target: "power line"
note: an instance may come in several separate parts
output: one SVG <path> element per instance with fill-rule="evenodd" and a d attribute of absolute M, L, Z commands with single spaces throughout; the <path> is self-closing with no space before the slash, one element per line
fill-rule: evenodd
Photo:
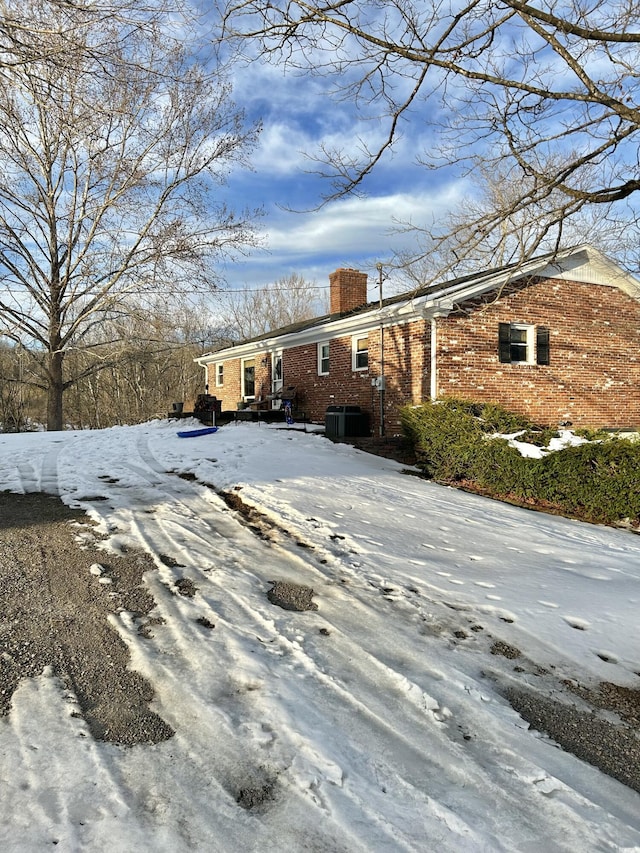
<path fill-rule="evenodd" d="M 229 290 L 221 288 L 211 290 L 201 289 L 180 289 L 173 295 L 202 295 L 213 296 L 222 294 L 227 295 L 268 291 L 271 293 L 281 293 L 311 290 L 329 290 L 330 285 L 312 285 L 310 284 L 300 288 L 293 287 L 289 288 L 273 288 L 268 285 L 252 288 L 243 287 Z M 145 290 L 127 290 L 121 295 L 144 296 L 161 296 L 166 294 L 166 291 L 159 290 L 155 291 Z M 20 295 L 29 294 L 30 290 L 26 288 L 20 289 L 15 289 L 4 287 L 0 287 L 0 293 L 5 293 L 13 295 Z M 114 296 L 119 294 L 115 291 Z M 91 296 L 90 292 L 87 296 Z"/>

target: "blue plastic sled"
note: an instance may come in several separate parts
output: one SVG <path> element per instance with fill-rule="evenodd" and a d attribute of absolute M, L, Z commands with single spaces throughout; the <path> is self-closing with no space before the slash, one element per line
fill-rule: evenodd
<path fill-rule="evenodd" d="M 217 432 L 218 427 L 212 426 L 214 427 L 209 427 L 186 431 L 178 431 L 177 433 L 178 437 L 183 438 L 188 438 L 201 436 Z"/>

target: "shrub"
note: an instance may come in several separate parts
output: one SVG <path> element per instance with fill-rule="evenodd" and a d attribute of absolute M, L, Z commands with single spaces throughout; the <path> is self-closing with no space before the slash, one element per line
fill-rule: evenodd
<path fill-rule="evenodd" d="M 533 425 L 519 415 L 507 412 L 499 406 L 454 399 L 447 399 L 404 408 L 401 413 L 403 428 L 414 447 L 418 464 L 428 477 L 449 482 L 466 482 L 495 496 L 511 496 L 517 499 L 553 507 L 564 514 L 595 522 L 610 523 L 624 519 L 640 520 L 640 443 L 601 432 L 593 433 L 599 437 L 591 443 L 568 447 L 560 451 L 550 452 L 539 458 L 525 458 L 503 438 L 495 437 L 498 433 L 509 434 L 522 431 L 521 440 L 547 446 L 549 439 L 558 433 L 554 430 Z"/>
<path fill-rule="evenodd" d="M 419 466 L 428 477 L 455 481 L 467 478 L 469 465 L 469 457 L 475 444 L 482 439 L 483 430 L 478 418 L 471 413 L 473 405 L 467 401 L 449 400 L 441 402 L 428 403 L 418 407 L 405 407 L 400 414 L 405 435 L 413 442 Z"/>
<path fill-rule="evenodd" d="M 640 518 L 640 446 L 637 442 L 612 437 L 604 442 L 585 444 L 547 455 L 542 461 L 539 494 L 542 498 L 560 506 L 566 511 L 585 519 L 607 523 L 627 518 L 634 520 Z"/>
<path fill-rule="evenodd" d="M 490 435 L 534 432 L 536 428 L 523 416 L 510 412 L 496 404 L 487 404 L 453 398 L 447 398 L 438 401 L 426 403 L 418 407 L 406 407 L 400 412 L 404 432 L 413 443 L 419 465 L 428 476 L 438 479 L 455 481 L 480 478 L 492 481 L 492 475 L 505 468 L 518 468 L 522 457 L 502 439 L 486 441 Z"/>
<path fill-rule="evenodd" d="M 511 495 L 522 499 L 536 497 L 538 464 L 541 460 L 525 458 L 505 440 L 493 438 L 485 441 L 475 449 L 473 456 L 473 465 L 469 471 L 469 479 L 484 490 L 496 495 Z"/>

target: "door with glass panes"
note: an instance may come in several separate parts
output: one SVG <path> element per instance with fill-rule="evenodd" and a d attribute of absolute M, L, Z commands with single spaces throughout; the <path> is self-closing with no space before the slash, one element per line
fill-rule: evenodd
<path fill-rule="evenodd" d="M 282 351 L 278 351 L 272 354 L 272 392 L 273 396 L 272 403 L 272 408 L 277 409 L 281 407 L 281 397 L 280 393 L 283 387 L 282 353 Z"/>

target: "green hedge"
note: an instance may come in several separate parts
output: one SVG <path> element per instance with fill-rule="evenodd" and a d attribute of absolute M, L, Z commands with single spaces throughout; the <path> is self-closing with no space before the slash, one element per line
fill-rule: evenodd
<path fill-rule="evenodd" d="M 496 405 L 486 405 L 458 399 L 446 399 L 413 407 L 405 407 L 401 412 L 404 431 L 414 447 L 418 465 L 428 477 L 450 483 L 464 484 L 495 496 L 549 508 L 567 515 L 598 523 L 614 523 L 625 519 L 640 520 L 640 443 L 599 433 L 595 441 L 546 454 L 539 459 L 522 457 L 519 452 L 496 434 L 509 434 L 525 430 L 517 439 L 545 447 L 555 431 L 534 425 L 518 415 L 509 412 Z"/>

